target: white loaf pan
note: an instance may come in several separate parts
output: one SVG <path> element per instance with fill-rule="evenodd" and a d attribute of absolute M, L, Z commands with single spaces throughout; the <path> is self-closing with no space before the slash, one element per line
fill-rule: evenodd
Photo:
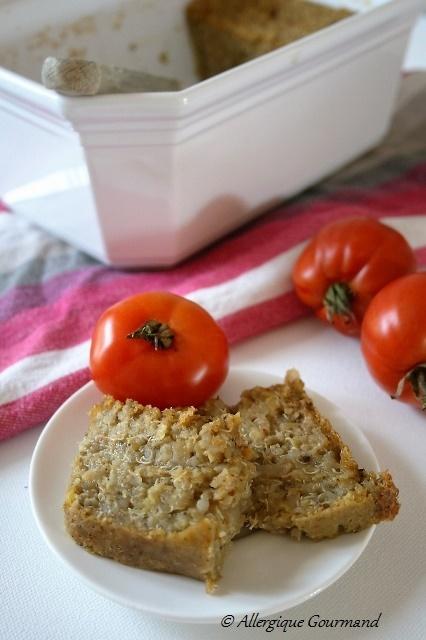
<path fill-rule="evenodd" d="M 183 12 L 187 0 L 141 0 L 122 2 L 107 0 L 75 0 L 71 4 L 52 0 L 0 0 L 0 197 L 13 210 L 106 263 L 124 267 L 172 265 L 276 203 L 290 197 L 375 145 L 388 130 L 399 82 L 401 66 L 410 32 L 425 0 L 378 0 L 327 1 L 329 5 L 351 7 L 359 13 L 320 32 L 203 82 L 197 83 Z M 184 87 L 178 92 L 72 98 L 60 96 L 42 87 L 39 81 L 41 63 L 47 55 L 73 55 L 177 78 Z"/>

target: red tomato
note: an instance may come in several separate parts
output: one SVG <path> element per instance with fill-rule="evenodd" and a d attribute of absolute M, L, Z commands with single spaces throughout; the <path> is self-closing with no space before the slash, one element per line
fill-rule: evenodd
<path fill-rule="evenodd" d="M 297 295 L 305 304 L 313 308 L 317 316 L 330 323 L 340 332 L 349 335 L 359 335 L 362 320 L 366 310 L 374 295 L 390 281 L 414 271 L 416 267 L 415 257 L 412 250 L 402 235 L 395 230 L 373 219 L 365 217 L 353 217 L 328 224 L 310 241 L 297 260 L 293 270 L 293 281 Z"/>
<path fill-rule="evenodd" d="M 165 292 L 147 292 L 127 298 L 106 310 L 99 319 L 95 327 L 91 343 L 90 364 L 93 379 L 101 391 L 123 401 L 129 398 L 163 408 L 174 406 L 199 406 L 217 391 L 227 375 L 229 354 L 227 338 L 213 318 L 199 305 L 180 296 Z"/>
<path fill-rule="evenodd" d="M 371 303 L 366 313 L 362 327 L 361 342 L 362 350 L 370 372 L 377 382 L 393 396 L 405 401 L 418 404 L 426 410 L 426 273 L 416 273 L 396 280 L 381 290 Z"/>

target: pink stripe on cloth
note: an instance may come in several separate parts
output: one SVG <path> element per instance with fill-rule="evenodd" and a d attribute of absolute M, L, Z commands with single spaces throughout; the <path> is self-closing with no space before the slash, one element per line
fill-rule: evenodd
<path fill-rule="evenodd" d="M 417 249 L 416 249 L 414 253 L 415 253 L 417 261 L 419 268 L 423 269 L 426 268 L 426 247 L 422 247 Z M 425 219 L 425 223 L 426 225 L 426 221 Z"/>
<path fill-rule="evenodd" d="M 24 430 L 44 423 L 50 418 L 52 414 L 69 396 L 77 390 L 90 379 L 90 373 L 88 369 L 83 369 L 62 378 L 55 380 L 55 382 L 35 391 L 34 392 L 19 399 L 1 406 L 0 415 L 0 441 L 12 436 L 16 435 Z"/>
<path fill-rule="evenodd" d="M 293 291 L 279 296 L 262 303 L 247 307 L 242 310 L 224 317 L 219 323 L 226 333 L 231 344 L 239 342 L 245 339 L 259 335 L 263 333 L 267 330 L 273 329 L 303 317 L 311 315 L 311 311 L 300 302 Z"/>

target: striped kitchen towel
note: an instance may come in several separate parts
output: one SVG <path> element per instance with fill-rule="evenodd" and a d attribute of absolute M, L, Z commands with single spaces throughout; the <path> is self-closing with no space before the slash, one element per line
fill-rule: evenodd
<path fill-rule="evenodd" d="M 205 307 L 220 323 L 232 344 L 306 315 L 308 311 L 296 299 L 291 286 L 291 268 L 305 241 L 323 225 L 335 219 L 356 215 L 366 215 L 382 220 L 401 231 L 416 250 L 419 265 L 426 265 L 426 92 L 409 98 L 397 117 L 391 134 L 380 148 L 300 197 L 265 215 L 175 268 L 164 271 L 120 271 L 106 267 L 43 231 L 32 226 L 21 217 L 4 211 L 0 215 L 0 440 L 46 421 L 68 396 L 89 380 L 88 357 L 91 332 L 96 320 L 103 310 L 122 298 L 144 290 L 165 289 L 184 295 Z"/>

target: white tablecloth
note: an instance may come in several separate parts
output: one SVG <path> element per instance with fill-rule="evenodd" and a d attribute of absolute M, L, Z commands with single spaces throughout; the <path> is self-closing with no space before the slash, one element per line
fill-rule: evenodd
<path fill-rule="evenodd" d="M 287 367 L 297 366 L 308 385 L 343 409 L 348 419 L 362 428 L 375 450 L 382 468 L 390 468 L 401 493 L 401 512 L 393 523 L 380 525 L 363 555 L 339 581 L 311 600 L 286 612 L 283 616 L 306 620 L 315 613 L 324 618 L 375 618 L 382 612 L 379 629 L 322 629 L 305 627 L 285 632 L 286 636 L 303 640 L 356 640 L 367 637 L 376 640 L 424 640 L 426 636 L 426 513 L 425 506 L 426 472 L 426 416 L 410 407 L 389 399 L 372 381 L 364 365 L 357 340 L 343 337 L 313 319 L 308 319 L 251 340 L 233 349 L 232 364 L 282 374 Z M 29 463 L 40 429 L 34 429 L 0 445 L 0 640 L 82 640 L 131 640 L 135 639 L 190 640 L 225 638 L 265 638 L 265 630 L 242 627 L 222 629 L 219 624 L 204 626 L 166 622 L 120 606 L 99 596 L 83 584 L 50 552 L 37 529 L 30 510 L 28 484 Z M 283 631 L 278 629 L 272 632 L 275 636 Z"/>

